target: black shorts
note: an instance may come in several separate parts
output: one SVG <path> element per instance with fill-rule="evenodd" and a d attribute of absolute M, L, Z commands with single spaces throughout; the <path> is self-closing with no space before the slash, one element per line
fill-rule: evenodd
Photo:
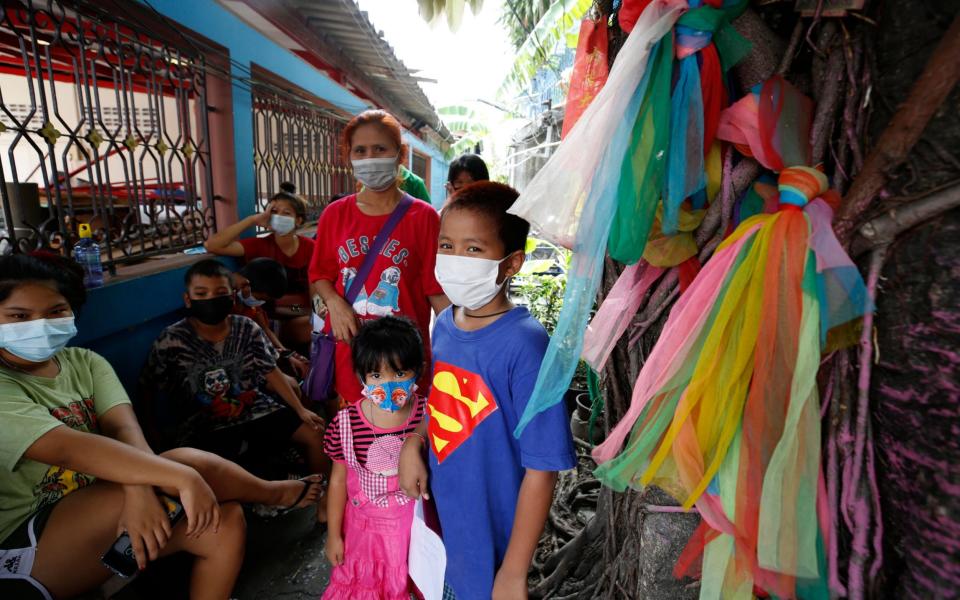
<path fill-rule="evenodd" d="M 241 464 L 245 463 L 247 458 L 259 455 L 274 455 L 288 445 L 294 432 L 300 427 L 302 421 L 292 409 L 285 406 L 280 409 L 256 419 L 196 435 L 193 439 L 187 441 L 185 445 L 208 451 Z"/>
<path fill-rule="evenodd" d="M 51 504 L 41 508 L 22 523 L 0 544 L 0 598 L 12 600 L 52 600 L 52 597 L 43 585 L 31 576 L 31 572 L 36 553 L 37 543 L 55 505 Z"/>

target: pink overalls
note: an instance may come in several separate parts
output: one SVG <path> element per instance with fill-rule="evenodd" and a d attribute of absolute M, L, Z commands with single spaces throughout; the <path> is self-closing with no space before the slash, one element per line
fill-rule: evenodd
<path fill-rule="evenodd" d="M 343 519 L 344 563 L 332 570 L 329 586 L 322 596 L 323 600 L 409 600 L 407 563 L 414 504 L 399 488 L 399 475 L 384 476 L 370 471 L 361 464 L 355 455 L 353 435 L 348 415 L 342 415 L 339 420 L 342 445 L 347 465 L 347 501 Z M 402 443 L 400 436 L 387 434 L 378 438 L 375 443 L 387 448 L 391 459 L 395 449 L 397 461 Z"/>

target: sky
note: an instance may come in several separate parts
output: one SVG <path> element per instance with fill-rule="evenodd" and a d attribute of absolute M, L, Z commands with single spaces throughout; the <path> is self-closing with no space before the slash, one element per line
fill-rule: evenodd
<path fill-rule="evenodd" d="M 485 0 L 479 15 L 473 15 L 469 8 L 465 8 L 463 20 L 457 32 L 451 32 L 444 18 L 432 25 L 425 22 L 419 14 L 416 0 L 356 0 L 361 9 L 367 12 L 371 21 L 383 34 L 397 56 L 411 70 L 421 70 L 415 76 L 436 79 L 437 83 L 421 82 L 421 87 L 435 107 L 458 104 L 471 104 L 479 99 L 496 102 L 496 92 L 512 65 L 514 53 L 503 27 L 496 23 L 501 11 L 501 0 Z"/>

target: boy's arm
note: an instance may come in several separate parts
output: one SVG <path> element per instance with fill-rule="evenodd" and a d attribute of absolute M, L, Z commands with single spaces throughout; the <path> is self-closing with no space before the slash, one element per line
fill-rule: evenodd
<path fill-rule="evenodd" d="M 293 409 L 303 422 L 318 432 L 324 428 L 325 422 L 320 416 L 306 408 L 302 403 L 298 394 L 291 384 L 289 378 L 278 369 L 280 368 L 275 368 L 265 376 L 267 383 L 282 399 L 286 403 Z"/>
<path fill-rule="evenodd" d="M 325 551 L 328 559 L 333 566 L 338 566 L 343 563 L 344 543 L 343 539 L 342 524 L 346 501 L 346 466 L 340 462 L 334 460 L 327 493 L 327 505 L 328 531 Z"/>
<path fill-rule="evenodd" d="M 426 439 L 427 431 L 427 423 L 424 419 L 417 427 L 414 433 L 408 435 L 403 444 L 399 461 L 399 484 L 402 491 L 409 497 L 418 498 L 422 495 L 424 499 L 429 499 L 429 493 L 427 492 L 428 478 L 426 467 L 421 450 Z"/>
<path fill-rule="evenodd" d="M 504 560 L 495 578 L 492 596 L 493 600 L 526 598 L 528 593 L 527 574 L 550 509 L 558 473 L 527 469 L 520 488 L 514 523 Z"/>

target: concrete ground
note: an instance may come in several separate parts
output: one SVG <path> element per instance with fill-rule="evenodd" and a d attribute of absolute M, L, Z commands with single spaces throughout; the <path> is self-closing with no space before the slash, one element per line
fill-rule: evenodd
<path fill-rule="evenodd" d="M 248 541 L 245 563 L 234 596 L 239 600 L 266 600 L 273 599 L 296 600 L 315 600 L 320 597 L 329 580 L 330 566 L 324 555 L 325 531 L 315 524 L 315 509 L 309 508 L 271 519 L 248 518 Z"/>
<path fill-rule="evenodd" d="M 233 597 L 239 600 L 318 600 L 329 581 L 330 567 L 324 556 L 325 531 L 315 524 L 315 509 L 309 508 L 295 511 L 279 517 L 263 518 L 246 511 L 248 529 L 246 557 Z M 131 583 L 115 578 L 104 584 L 102 593 L 88 596 L 83 600 L 167 600 L 187 597 L 187 575 L 189 571 L 189 557 L 175 556 L 159 561 Z"/>

